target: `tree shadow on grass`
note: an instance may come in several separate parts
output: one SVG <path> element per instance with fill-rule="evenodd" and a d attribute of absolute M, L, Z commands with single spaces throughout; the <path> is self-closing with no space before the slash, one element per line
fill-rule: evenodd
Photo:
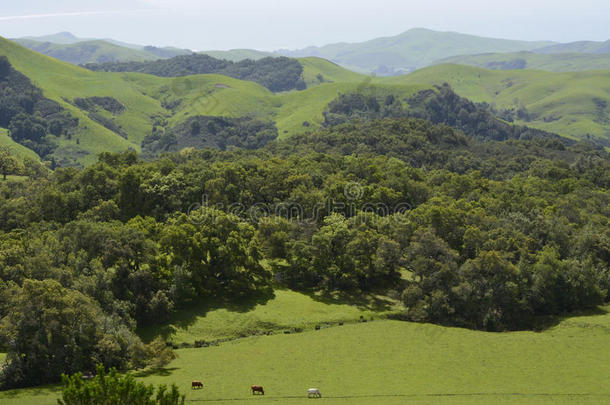
<path fill-rule="evenodd" d="M 369 294 L 355 294 L 342 292 L 338 293 L 325 293 L 305 292 L 312 299 L 321 303 L 339 305 L 349 305 L 354 306 L 362 310 L 367 310 L 377 312 L 391 311 L 395 304 L 389 298 L 381 297 L 377 295 Z"/>
<path fill-rule="evenodd" d="M 139 378 L 144 378 L 152 376 L 166 377 L 172 375 L 174 371 L 178 370 L 180 368 L 174 367 L 170 368 L 149 368 L 133 373 L 133 376 Z"/>
<path fill-rule="evenodd" d="M 166 340 L 170 340 L 170 337 L 179 329 L 185 329 L 194 324 L 198 318 L 204 317 L 211 311 L 221 309 L 225 309 L 231 312 L 245 313 L 251 311 L 258 305 L 263 305 L 276 296 L 272 288 L 265 288 L 254 292 L 246 297 L 241 299 L 232 301 L 229 299 L 209 300 L 201 299 L 190 304 L 185 308 L 179 309 L 175 311 L 168 322 L 163 325 L 151 325 L 145 326 L 139 329 L 138 333 L 145 342 L 149 342 L 159 336 Z"/>
<path fill-rule="evenodd" d="M 61 386 L 57 385 L 48 385 L 50 386 L 35 387 L 29 388 L 13 389 L 4 391 L 0 391 L 0 403 L 2 403 L 2 399 L 12 399 L 20 397 L 27 395 L 28 397 L 35 396 L 44 397 L 55 396 L 60 394 Z"/>
<path fill-rule="evenodd" d="M 552 315 L 536 317 L 534 321 L 534 325 L 532 329 L 537 332 L 542 332 L 557 326 L 563 322 L 569 320 L 577 320 L 581 317 L 602 316 L 610 314 L 610 307 L 597 307 L 589 309 L 574 311 L 566 314 L 558 315 Z"/>

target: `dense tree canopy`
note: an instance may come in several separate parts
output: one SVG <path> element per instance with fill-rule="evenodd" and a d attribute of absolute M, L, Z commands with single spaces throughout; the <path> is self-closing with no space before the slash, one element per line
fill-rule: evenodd
<path fill-rule="evenodd" d="M 277 138 L 278 131 L 274 123 L 266 122 L 247 117 L 237 118 L 205 116 L 195 116 L 187 119 L 183 122 L 165 131 L 156 128 L 152 134 L 144 138 L 142 144 L 143 156 L 150 157 L 163 152 L 177 151 L 190 147 L 201 149 L 206 147 L 224 150 L 237 147 L 248 149 L 254 149 L 261 148 L 269 142 Z"/>
<path fill-rule="evenodd" d="M 220 74 L 238 79 L 256 82 L 274 92 L 293 90 L 293 89 L 302 90 L 307 88 L 302 78 L 303 68 L 298 60 L 285 57 L 267 57 L 256 61 L 247 59 L 237 62 L 217 59 L 205 54 L 179 55 L 173 58 L 144 62 L 111 62 L 99 64 L 86 64 L 86 68 L 96 71 L 121 72 L 137 72 L 150 74 L 163 77 L 175 77 L 199 74 Z"/>
<path fill-rule="evenodd" d="M 349 122 L 355 119 L 367 121 L 382 118 L 392 118 L 411 117 L 424 119 L 434 124 L 444 124 L 480 140 L 535 139 L 545 139 L 557 148 L 563 148 L 565 144 L 572 145 L 572 141 L 544 131 L 527 127 L 510 124 L 497 117 L 493 112 L 512 121 L 511 115 L 506 112 L 498 112 L 486 105 L 478 105 L 456 94 L 447 83 L 431 89 L 421 91 L 410 97 L 403 100 L 393 94 L 382 96 L 374 94 L 356 93 L 340 94 L 338 98 L 329 103 L 327 110 L 324 112 L 325 126 L 333 126 Z"/>
<path fill-rule="evenodd" d="M 270 143 L 260 150 L 184 150 L 142 162 L 134 152 L 100 154 L 98 163 L 82 170 L 66 168 L 32 174 L 29 183 L 9 181 L 0 183 L 0 336 L 9 353 L 3 384 L 11 386 L 56 381 L 60 373 L 90 369 L 96 360 L 121 369 L 146 364 L 153 348 L 146 349 L 132 332 L 136 326 L 165 322 L 175 309 L 200 301 L 235 302 L 256 296 L 278 286 L 314 292 L 389 294 L 404 301 L 406 318 L 494 331 L 533 328 L 538 317 L 591 307 L 608 302 L 610 249 L 610 160 L 606 152 L 584 142 L 559 148 L 543 139 L 480 142 L 447 126 L 406 118 L 349 123 Z M 96 314 L 73 330 L 85 313 Z"/>

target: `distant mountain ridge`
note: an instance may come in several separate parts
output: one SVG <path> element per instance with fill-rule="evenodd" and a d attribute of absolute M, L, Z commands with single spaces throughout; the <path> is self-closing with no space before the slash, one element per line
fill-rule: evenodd
<path fill-rule="evenodd" d="M 359 43 L 339 43 L 318 47 L 310 47 L 299 50 L 281 50 L 277 52 L 283 55 L 295 57 L 315 56 L 327 59 L 353 70 L 365 73 L 374 72 L 381 75 L 389 75 L 405 73 L 433 64 L 437 60 L 451 56 L 486 53 L 491 52 L 508 52 L 529 51 L 554 45 L 552 41 L 523 41 L 488 38 L 452 32 L 442 32 L 419 28 L 414 28 L 396 36 L 379 38 Z"/>
<path fill-rule="evenodd" d="M 558 44 L 538 49 L 534 52 L 544 54 L 567 53 L 603 54 L 610 54 L 610 40 L 602 42 L 590 41 L 580 41 L 562 44 Z"/>
<path fill-rule="evenodd" d="M 498 53 L 489 53 L 474 55 L 461 55 L 438 60 L 434 64 L 444 64 L 449 63 L 454 64 L 475 66 L 492 70 L 518 70 L 529 69 L 542 70 L 554 72 L 571 72 L 591 70 L 610 70 L 610 53 L 602 53 L 598 54 L 588 53 L 540 53 L 535 52 Z"/>
<path fill-rule="evenodd" d="M 69 32 L 60 32 L 58 33 L 41 36 L 30 36 L 14 39 L 17 43 L 20 40 L 29 40 L 39 42 L 49 42 L 54 44 L 67 45 L 71 45 L 83 42 L 96 41 L 102 41 L 126 48 L 132 49 L 141 50 L 147 47 L 146 45 L 133 44 L 131 43 L 120 41 L 110 38 L 85 38 L 79 37 Z M 177 49 L 179 48 L 167 47 L 163 47 L 160 49 Z"/>
<path fill-rule="evenodd" d="M 269 52 L 250 49 L 213 50 L 196 52 L 236 63 L 245 59 L 258 60 L 269 56 L 316 57 L 326 59 L 355 72 L 385 76 L 394 76 L 407 73 L 425 67 L 443 63 L 457 63 L 504 70 L 532 68 L 559 72 L 607 69 L 610 52 L 610 42 L 580 41 L 568 43 L 558 43 L 550 41 L 527 41 L 489 38 L 453 32 L 443 32 L 420 28 L 414 28 L 395 36 L 384 37 L 358 43 L 337 43 L 294 50 L 285 49 Z M 69 32 L 61 32 L 51 35 L 23 38 L 14 40 L 29 48 L 64 61 L 76 64 L 120 62 L 139 62 L 157 59 L 166 59 L 195 52 L 185 49 L 137 45 L 111 39 L 101 39 L 81 38 Z"/>

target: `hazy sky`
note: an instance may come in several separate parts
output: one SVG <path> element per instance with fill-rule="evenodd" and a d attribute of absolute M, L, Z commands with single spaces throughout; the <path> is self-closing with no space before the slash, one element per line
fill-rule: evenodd
<path fill-rule="evenodd" d="M 159 46 L 170 45 L 198 50 L 244 48 L 271 50 L 282 48 L 294 48 L 338 42 L 357 42 L 381 36 L 391 36 L 416 27 L 514 39 L 552 40 L 565 42 L 579 40 L 610 40 L 610 0 L 496 0 L 299 0 L 24 0 L 0 0 L 0 36 L 17 37 L 68 31 L 82 37 L 111 38 L 134 43 Z"/>

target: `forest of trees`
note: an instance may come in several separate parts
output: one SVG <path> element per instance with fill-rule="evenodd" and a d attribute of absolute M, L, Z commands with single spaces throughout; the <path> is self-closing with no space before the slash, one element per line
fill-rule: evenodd
<path fill-rule="evenodd" d="M 276 287 L 323 293 L 383 293 L 405 301 L 405 318 L 496 331 L 534 328 L 539 317 L 594 307 L 608 301 L 610 282 L 610 158 L 605 151 L 585 142 L 565 145 L 547 137 L 482 142 L 448 126 L 410 117 L 352 122 L 273 142 L 258 150 L 186 149 L 143 162 L 134 152 L 100 154 L 98 163 L 84 169 L 68 168 L 31 172 L 29 181 L 0 181 L 0 344 L 9 354 L 0 376 L 4 388 L 58 382 L 61 374 L 93 369 L 97 362 L 120 369 L 144 366 L 164 354 L 165 344 L 144 345 L 134 332 L 136 327 L 166 322 L 173 312 L 204 300 L 222 304 L 268 295 Z"/>
<path fill-rule="evenodd" d="M 154 127 L 152 134 L 145 137 L 142 143 L 142 155 L 147 158 L 155 156 L 162 152 L 175 152 L 190 147 L 199 149 L 208 148 L 215 148 L 223 150 L 237 147 L 247 149 L 255 149 L 263 147 L 269 142 L 277 138 L 278 131 L 274 123 L 259 120 L 247 117 L 238 118 L 207 116 L 195 116 L 187 119 L 174 127 L 164 131 L 162 127 Z"/>
<path fill-rule="evenodd" d="M 199 74 L 219 74 L 243 80 L 256 82 L 274 92 L 305 89 L 306 85 L 302 77 L 303 71 L 302 65 L 295 59 L 284 57 L 267 57 L 256 61 L 248 59 L 237 62 L 219 59 L 203 54 L 193 54 L 177 56 L 173 58 L 144 62 L 111 62 L 99 64 L 88 64 L 83 67 L 96 71 L 119 72 L 137 72 L 150 74 L 163 77 L 175 77 Z"/>

